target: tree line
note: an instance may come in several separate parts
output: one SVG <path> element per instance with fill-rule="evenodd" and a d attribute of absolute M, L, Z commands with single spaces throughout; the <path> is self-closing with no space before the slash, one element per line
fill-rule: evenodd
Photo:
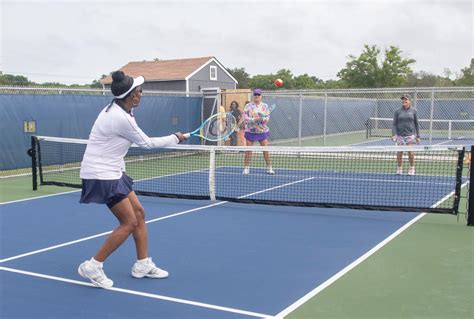
<path fill-rule="evenodd" d="M 455 74 L 450 70 L 446 68 L 441 76 L 424 71 L 414 72 L 411 67 L 417 60 L 401 56 L 403 52 L 397 47 L 391 46 L 383 51 L 375 45 L 365 45 L 363 51 L 359 56 L 349 55 L 345 67 L 337 73 L 338 79 L 324 81 L 315 76 L 304 74 L 295 76 L 289 69 L 282 69 L 273 74 L 258 75 L 250 76 L 243 67 L 227 70 L 239 81 L 238 88 L 252 88 L 257 87 L 269 90 L 279 89 L 273 83 L 275 79 L 280 78 L 284 83 L 283 89 L 326 89 L 349 88 L 373 88 L 396 87 L 435 87 L 468 86 L 474 86 L 474 59 L 471 59 L 470 64 Z"/>
<path fill-rule="evenodd" d="M 337 73 L 337 79 L 324 81 L 316 76 L 307 74 L 295 75 L 288 69 L 282 69 L 273 74 L 259 74 L 251 76 L 246 71 L 244 67 L 231 68 L 227 69 L 238 81 L 238 88 L 253 88 L 257 87 L 268 90 L 278 89 L 274 84 L 275 79 L 281 79 L 284 83 L 282 89 L 325 89 L 348 88 L 373 88 L 396 87 L 439 87 L 462 86 L 474 86 L 474 57 L 469 65 L 459 71 L 454 73 L 446 67 L 442 75 L 437 75 L 424 71 L 414 72 L 411 67 L 417 60 L 403 57 L 403 52 L 397 46 L 391 46 L 382 50 L 377 45 L 364 45 L 363 51 L 359 56 L 349 55 L 345 67 Z M 30 86 L 39 84 L 30 81 L 23 76 L 0 73 L 0 85 L 9 85 Z M 102 88 L 100 80 L 107 76 L 103 74 L 99 79 L 85 85 L 66 85 L 55 82 L 41 83 L 41 85 L 53 87 L 90 88 Z"/>

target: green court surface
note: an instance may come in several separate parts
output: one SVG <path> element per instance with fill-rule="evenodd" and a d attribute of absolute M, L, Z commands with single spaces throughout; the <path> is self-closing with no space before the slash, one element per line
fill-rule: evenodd
<path fill-rule="evenodd" d="M 426 215 L 370 257 L 289 314 L 286 318 L 368 318 L 474 318 L 474 228 L 466 226 L 465 214 L 466 204 L 463 200 L 461 207 L 463 213 L 459 217 L 448 215 Z M 69 191 L 73 189 L 42 185 L 36 193 L 31 190 L 31 177 L 25 176 L 0 180 L 0 202 L 5 202 Z M 288 274 L 283 275 L 291 275 L 291 268 Z"/>

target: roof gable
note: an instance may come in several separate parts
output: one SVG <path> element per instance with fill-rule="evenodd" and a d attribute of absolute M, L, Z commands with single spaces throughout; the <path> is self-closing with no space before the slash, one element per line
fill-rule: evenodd
<path fill-rule="evenodd" d="M 186 80 L 190 79 L 190 78 L 201 70 L 205 67 L 212 62 L 215 62 L 223 71 L 226 75 L 227 75 L 237 84 L 238 82 L 227 70 L 215 57 L 212 57 L 209 61 L 201 66 L 186 77 Z"/>
<path fill-rule="evenodd" d="M 119 69 L 131 77 L 136 77 L 141 75 L 145 77 L 146 81 L 162 81 L 183 80 L 187 79 L 212 61 L 214 61 L 228 74 L 237 82 L 214 57 L 202 57 L 198 58 L 182 59 L 154 61 L 141 61 L 131 62 Z M 99 81 L 103 84 L 112 84 L 112 79 L 110 75 Z"/>

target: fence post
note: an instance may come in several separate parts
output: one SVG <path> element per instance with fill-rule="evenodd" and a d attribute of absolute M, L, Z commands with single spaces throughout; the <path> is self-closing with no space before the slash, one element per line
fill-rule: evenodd
<path fill-rule="evenodd" d="M 324 147 L 326 145 L 326 141 L 327 125 L 327 92 L 325 92 L 324 95 L 324 109 L 323 126 L 323 143 Z"/>
<path fill-rule="evenodd" d="M 413 106 L 416 110 L 417 106 L 417 89 L 415 89 L 414 92 L 413 102 Z"/>
<path fill-rule="evenodd" d="M 431 97 L 430 114 L 429 131 L 429 144 L 432 144 L 433 126 L 434 107 L 434 90 L 432 87 L 431 92 Z"/>
<path fill-rule="evenodd" d="M 298 144 L 301 148 L 302 140 L 302 90 L 300 90 L 299 95 L 299 110 L 298 127 Z"/>

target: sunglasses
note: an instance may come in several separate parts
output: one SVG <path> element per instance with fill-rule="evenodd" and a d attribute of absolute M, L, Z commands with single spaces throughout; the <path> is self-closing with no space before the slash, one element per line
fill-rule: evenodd
<path fill-rule="evenodd" d="M 253 96 L 261 96 L 261 94 L 253 94 Z"/>

